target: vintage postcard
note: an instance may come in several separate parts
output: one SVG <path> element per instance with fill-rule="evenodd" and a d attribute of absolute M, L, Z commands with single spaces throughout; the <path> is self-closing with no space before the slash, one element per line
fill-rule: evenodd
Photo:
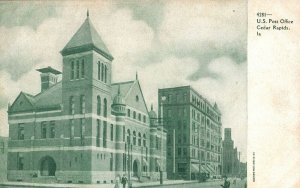
<path fill-rule="evenodd" d="M 198 187 L 205 188 L 222 187 L 227 188 L 264 187 L 260 180 L 264 176 L 277 177 L 262 172 L 265 155 L 262 150 L 266 145 L 257 143 L 272 136 L 266 134 L 267 126 L 261 126 L 255 130 L 258 125 L 259 113 L 270 119 L 265 110 L 261 111 L 257 102 L 263 99 L 259 92 L 253 95 L 261 85 L 255 82 L 256 77 L 261 81 L 264 71 L 254 72 L 263 65 L 249 64 L 249 54 L 256 63 L 265 58 L 257 47 L 265 48 L 258 40 L 269 42 L 265 37 L 272 35 L 277 30 L 281 33 L 294 31 L 296 19 L 292 13 L 285 16 L 259 8 L 259 4 L 249 3 L 244 0 L 208 1 L 147 0 L 109 1 L 0 1 L 0 8 L 0 142 L 0 187 L 7 187 Z M 279 108 L 283 102 L 276 97 L 285 97 L 284 93 L 274 96 L 271 103 Z M 272 171 L 272 156 L 265 163 Z M 297 187 L 294 179 L 285 187 Z M 276 140 L 271 148 L 276 148 L 282 141 Z M 299 160 L 295 158 L 290 165 L 299 164 Z M 298 166 L 293 166 L 295 174 L 299 174 Z M 269 130 L 275 138 L 279 132 Z M 259 129 L 268 136 L 258 134 Z M 293 115 L 286 113 L 288 119 Z M 292 140 L 284 142 L 287 146 Z"/>

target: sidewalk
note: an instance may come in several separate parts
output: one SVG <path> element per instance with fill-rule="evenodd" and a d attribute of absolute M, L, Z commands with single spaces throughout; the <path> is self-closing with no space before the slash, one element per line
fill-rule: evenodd
<path fill-rule="evenodd" d="M 32 187 L 51 188 L 114 188 L 114 184 L 54 184 L 38 183 L 18 182 L 1 182 L 0 185 L 2 187 L 12 188 L 13 187 L 29 187 L 34 188 Z M 132 185 L 134 187 L 140 187 L 149 186 L 160 185 L 160 182 L 158 181 L 154 181 L 156 182 L 142 182 L 144 183 L 138 182 L 133 182 Z M 165 180 L 163 183 L 164 185 L 177 184 L 192 183 L 197 181 L 172 180 Z"/>

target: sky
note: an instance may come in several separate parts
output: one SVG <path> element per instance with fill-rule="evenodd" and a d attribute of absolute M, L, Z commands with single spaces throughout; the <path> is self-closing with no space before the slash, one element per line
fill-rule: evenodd
<path fill-rule="evenodd" d="M 113 82 L 133 80 L 137 71 L 146 102 L 149 108 L 152 102 L 157 109 L 157 88 L 190 85 L 212 103 L 216 102 L 222 113 L 222 124 L 224 128 L 232 128 L 232 135 L 235 145 L 241 153 L 241 160 L 246 162 L 247 136 L 247 2 L 242 0 L 212 1 L 190 1 L 186 2 L 173 0 L 165 1 L 156 1 L 146 0 L 141 3 L 137 0 L 125 1 L 117 0 L 115 1 L 89 1 L 85 2 L 71 1 L 51 1 L 42 3 L 37 1 L 19 2 L 0 2 L 0 68 L 0 135 L 8 136 L 7 107 L 9 102 L 11 104 L 21 91 L 27 92 L 34 95 L 40 92 L 40 77 L 36 69 L 51 66 L 62 71 L 62 57 L 59 53 L 84 21 L 86 17 L 87 8 L 89 11 L 90 19 L 113 56 Z"/>

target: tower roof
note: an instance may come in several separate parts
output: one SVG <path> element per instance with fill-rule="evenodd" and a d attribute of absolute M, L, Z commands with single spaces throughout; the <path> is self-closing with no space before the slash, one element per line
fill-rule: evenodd
<path fill-rule="evenodd" d="M 84 22 L 71 39 L 66 45 L 61 52 L 63 54 L 61 55 L 66 55 L 80 52 L 90 50 L 94 50 L 110 60 L 114 59 L 113 58 L 106 46 L 91 22 L 89 17 L 88 15 L 86 19 Z"/>

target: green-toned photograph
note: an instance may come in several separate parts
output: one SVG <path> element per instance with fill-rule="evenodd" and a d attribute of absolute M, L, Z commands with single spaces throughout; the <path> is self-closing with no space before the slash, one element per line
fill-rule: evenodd
<path fill-rule="evenodd" d="M 233 188 L 247 188 L 247 0 L 210 1 L 148 0 L 104 1 L 0 1 L 0 8 L 0 148 L 0 186 L 8 188 L 17 187 L 85 187 L 98 188 L 163 187 L 212 188 L 216 187 Z"/>

